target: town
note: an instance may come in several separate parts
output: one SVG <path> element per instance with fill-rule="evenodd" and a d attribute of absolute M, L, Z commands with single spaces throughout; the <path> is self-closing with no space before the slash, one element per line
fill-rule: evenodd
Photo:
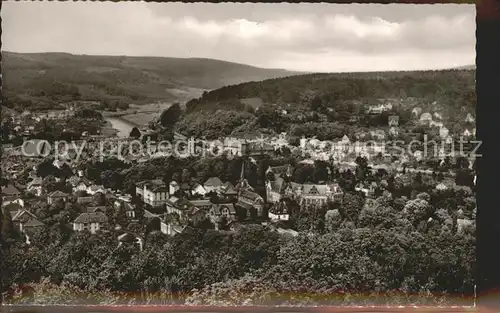
<path fill-rule="evenodd" d="M 394 197 L 395 182 L 410 174 L 418 176 L 418 180 L 431 180 L 434 184 L 427 188 L 443 191 L 465 186 L 474 189 L 474 157 L 454 156 L 451 150 L 445 151 L 445 144 L 431 157 L 423 157 L 421 150 L 396 156 L 382 146 L 388 135 L 384 130 L 372 131 L 350 139 L 346 134 L 335 143 L 311 138 L 302 138 L 298 147 L 288 144 L 286 132 L 272 138 L 259 139 L 225 138 L 219 142 L 224 142 L 222 158 L 237 160 L 241 165 L 234 169 L 239 175 L 231 175 L 232 181 L 214 175 L 210 177 L 191 168 L 179 169 L 178 175 L 190 170 L 190 177 L 165 180 L 160 175 L 151 179 L 134 182 L 132 190 L 113 189 L 110 185 L 89 177 L 86 165 L 91 161 L 104 163 L 113 158 L 131 167 L 167 157 L 153 149 L 136 156 L 112 154 L 126 149 L 131 139 L 101 136 L 96 129 L 94 137 L 84 130 L 79 142 L 88 144 L 83 150 L 86 155 L 76 162 L 70 156 L 78 145 L 67 151 L 60 151 L 56 158 L 49 152 L 45 153 L 42 139 L 29 139 L 32 131 L 48 120 L 63 120 L 75 114 L 74 107 L 55 115 L 24 112 L 3 122 L 14 125 L 8 139 L 23 137 L 23 145 L 3 144 L 2 165 L 5 183 L 2 192 L 4 220 L 11 220 L 29 245 L 34 232 L 46 226 L 48 216 L 38 216 L 41 207 L 55 207 L 76 206 L 76 212 L 69 224 L 72 230 L 96 232 L 121 230 L 116 241 L 133 236 L 143 247 L 145 224 L 157 219 L 157 230 L 172 237 L 189 226 L 208 225 L 217 230 L 235 230 L 242 225 L 250 223 L 262 224 L 283 233 L 297 235 L 299 230 L 289 221 L 297 218 L 303 210 L 314 211 L 324 207 L 336 211 L 342 210 L 342 203 L 346 193 L 358 194 L 368 201 L 383 196 Z M 417 124 L 437 127 L 441 142 L 450 143 L 452 138 L 442 122 L 439 113 L 432 114 L 415 107 L 410 111 Z M 471 215 L 461 212 L 454 223 L 461 226 L 472 223 Z M 368 109 L 369 114 L 381 114 L 393 105 L 377 105 Z M 389 134 L 397 134 L 398 122 L 396 116 L 390 118 Z M 471 138 L 475 135 L 475 128 L 463 130 L 462 137 Z M 109 146 L 106 151 L 97 148 L 98 143 L 105 141 Z M 174 142 L 186 140 L 186 136 L 175 133 Z M 471 114 L 467 114 L 464 122 L 471 124 L 475 121 Z M 367 139 L 376 140 L 380 145 L 366 144 Z M 248 175 L 253 176 L 253 185 L 249 183 Z M 461 173 L 457 179 L 457 170 Z"/>

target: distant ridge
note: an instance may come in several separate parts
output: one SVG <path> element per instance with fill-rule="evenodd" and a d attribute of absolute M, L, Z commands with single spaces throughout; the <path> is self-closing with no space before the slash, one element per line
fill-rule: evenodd
<path fill-rule="evenodd" d="M 476 65 L 475 64 L 473 65 L 469 65 L 461 66 L 453 68 L 454 69 L 472 70 L 475 70 L 476 69 Z"/>
<path fill-rule="evenodd" d="M 171 90 L 194 90 L 198 92 L 220 88 L 224 86 L 303 74 L 282 69 L 269 69 L 220 60 L 204 58 L 143 57 L 131 56 L 77 55 L 56 52 L 36 53 L 21 53 L 2 51 L 3 70 L 9 74 L 4 76 L 3 87 L 4 94 L 11 100 L 7 104 L 13 107 L 21 103 L 25 109 L 36 109 L 42 107 L 57 106 L 57 103 L 76 99 L 90 101 L 118 101 L 124 103 L 149 103 L 159 101 L 173 101 L 178 99 L 178 95 Z"/>

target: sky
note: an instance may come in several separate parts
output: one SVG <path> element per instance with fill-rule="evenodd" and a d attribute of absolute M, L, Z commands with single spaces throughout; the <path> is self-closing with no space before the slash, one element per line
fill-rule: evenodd
<path fill-rule="evenodd" d="M 218 59 L 261 67 L 313 72 L 334 72 L 435 69 L 475 64 L 475 6 L 468 4 L 413 5 L 409 4 L 343 4 L 311 3 L 289 4 L 222 3 L 218 4 L 205 3 L 85 2 L 4 2 L 2 9 L 2 50 L 16 52 L 66 52 L 74 54 L 181 57 L 198 57 Z"/>

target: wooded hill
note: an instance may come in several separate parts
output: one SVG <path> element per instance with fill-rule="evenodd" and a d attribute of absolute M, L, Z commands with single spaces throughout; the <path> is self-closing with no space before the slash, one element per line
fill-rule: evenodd
<path fill-rule="evenodd" d="M 74 55 L 66 53 L 24 53 L 2 52 L 4 105 L 13 108 L 35 110 L 39 109 L 58 108 L 58 103 L 77 100 L 141 104 L 158 100 L 164 101 L 175 100 L 175 95 L 170 91 L 174 89 L 193 88 L 208 90 L 232 84 L 293 75 L 294 73 L 279 69 L 265 69 L 212 59 L 112 56 Z"/>
<path fill-rule="evenodd" d="M 330 129 L 336 125 L 348 125 L 352 116 L 357 116 L 365 126 L 387 126 L 387 112 L 385 117 L 375 117 L 375 122 L 367 112 L 369 106 L 391 102 L 396 106 L 389 112 L 407 118 L 412 107 L 419 107 L 424 111 L 439 112 L 447 122 L 456 123 L 467 113 L 474 114 L 476 101 L 475 88 L 475 70 L 452 69 L 435 71 L 348 73 L 326 74 L 308 74 L 228 86 L 205 93 L 200 98 L 189 101 L 186 106 L 186 114 L 178 124 L 178 129 L 190 135 L 226 135 L 255 130 L 262 132 L 292 131 L 296 125 L 312 123 L 323 129 Z M 217 113 L 217 123 L 206 119 L 207 114 Z"/>

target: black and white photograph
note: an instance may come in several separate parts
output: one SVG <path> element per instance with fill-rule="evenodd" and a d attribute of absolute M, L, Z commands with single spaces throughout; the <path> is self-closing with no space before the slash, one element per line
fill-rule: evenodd
<path fill-rule="evenodd" d="M 476 8 L 470 4 L 418 4 L 241 3 L 41 2 L 3 2 L 2 7 L 2 46 L 0 278 L 1 299 L 6 306 L 140 305 L 230 307 L 240 306 L 335 307 L 375 306 L 475 306 L 476 276 L 476 167 L 481 143 L 476 137 Z"/>

